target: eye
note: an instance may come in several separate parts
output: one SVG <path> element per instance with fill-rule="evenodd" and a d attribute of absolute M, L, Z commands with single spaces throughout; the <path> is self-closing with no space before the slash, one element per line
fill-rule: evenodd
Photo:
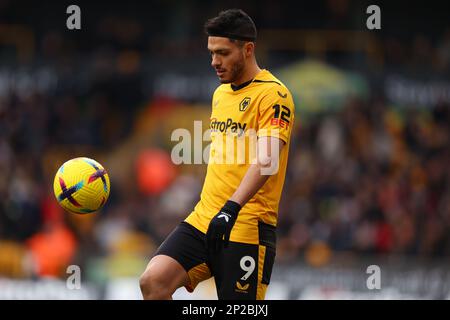
<path fill-rule="evenodd" d="M 227 56 L 229 53 L 229 51 L 221 50 L 216 52 L 218 53 L 217 54 L 221 55 L 222 56 Z"/>

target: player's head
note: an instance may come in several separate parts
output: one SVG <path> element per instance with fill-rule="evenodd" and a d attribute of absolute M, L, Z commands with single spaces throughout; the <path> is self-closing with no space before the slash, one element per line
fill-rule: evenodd
<path fill-rule="evenodd" d="M 240 78 L 244 71 L 247 63 L 254 61 L 254 56 L 255 44 L 257 33 L 255 25 L 251 18 L 243 11 L 239 9 L 231 9 L 220 12 L 218 16 L 210 19 L 205 24 L 205 31 L 208 36 L 208 50 L 211 52 L 212 60 L 211 64 L 215 69 L 219 78 L 222 83 L 230 83 Z"/>

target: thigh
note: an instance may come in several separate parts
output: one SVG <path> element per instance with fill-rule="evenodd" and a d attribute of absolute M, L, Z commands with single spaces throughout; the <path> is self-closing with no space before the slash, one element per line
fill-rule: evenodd
<path fill-rule="evenodd" d="M 198 283 L 211 277 L 210 271 L 206 264 L 206 251 L 204 241 L 204 234 L 189 224 L 183 221 L 177 227 L 165 240 L 156 251 L 153 259 L 162 259 L 160 257 L 170 258 L 178 263 L 185 272 L 187 281 L 182 284 L 187 290 L 191 292 L 194 290 Z"/>
<path fill-rule="evenodd" d="M 189 282 L 188 274 L 183 267 L 178 261 L 171 257 L 166 255 L 156 255 L 150 260 L 144 273 L 145 277 L 149 280 L 154 281 L 153 284 L 170 292 L 174 292 L 179 287 L 187 285 Z"/>

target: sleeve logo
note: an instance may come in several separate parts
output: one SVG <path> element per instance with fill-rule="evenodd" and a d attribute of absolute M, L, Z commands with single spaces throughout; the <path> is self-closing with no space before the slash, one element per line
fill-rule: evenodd
<path fill-rule="evenodd" d="M 287 93 L 284 94 L 284 95 L 279 91 L 277 91 L 278 95 L 282 98 L 287 98 Z"/>
<path fill-rule="evenodd" d="M 291 112 L 289 108 L 283 105 L 276 104 L 271 108 L 274 109 L 274 116 L 272 120 L 271 121 L 271 125 L 278 126 L 282 128 L 287 128 L 289 127 Z"/>

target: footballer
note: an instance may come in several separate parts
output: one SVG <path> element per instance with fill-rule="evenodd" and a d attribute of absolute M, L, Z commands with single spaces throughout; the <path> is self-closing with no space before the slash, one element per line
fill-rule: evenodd
<path fill-rule="evenodd" d="M 259 68 L 255 55 L 257 32 L 254 22 L 246 13 L 239 9 L 230 9 L 205 22 L 205 31 L 208 36 L 208 49 L 211 55 L 211 63 L 221 83 L 212 96 L 210 159 L 200 199 L 191 213 L 177 226 L 156 251 L 140 279 L 141 291 L 144 299 L 171 299 L 174 292 L 183 285 L 191 293 L 201 281 L 214 277 L 218 299 L 263 300 L 270 280 L 276 252 L 276 231 L 278 208 L 285 178 L 291 132 L 294 121 L 294 105 L 292 95 L 284 84 L 267 70 Z M 256 133 L 256 161 L 218 161 L 222 136 L 243 136 L 252 131 Z M 275 164 L 277 169 L 268 174 L 263 170 Z M 232 154 L 233 160 L 237 160 L 238 154 Z"/>

